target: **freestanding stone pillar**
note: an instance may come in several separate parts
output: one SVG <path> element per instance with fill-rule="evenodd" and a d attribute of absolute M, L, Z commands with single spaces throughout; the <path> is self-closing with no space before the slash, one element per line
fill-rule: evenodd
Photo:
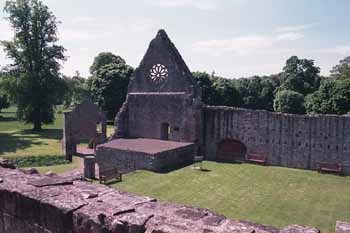
<path fill-rule="evenodd" d="M 88 156 L 84 157 L 84 176 L 85 178 L 94 179 L 95 177 L 95 157 L 93 156 Z"/>

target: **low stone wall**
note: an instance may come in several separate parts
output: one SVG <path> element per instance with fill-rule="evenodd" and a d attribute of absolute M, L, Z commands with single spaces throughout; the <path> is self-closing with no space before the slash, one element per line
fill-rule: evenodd
<path fill-rule="evenodd" d="M 96 153 L 96 161 L 98 164 L 100 170 L 107 170 L 111 168 L 117 168 L 121 171 L 125 173 L 137 170 L 145 170 L 157 172 L 164 172 L 176 169 L 191 164 L 193 161 L 194 149 L 194 144 L 186 146 L 171 150 L 165 151 L 155 154 L 149 154 L 144 152 L 140 152 L 107 147 L 103 146 L 99 147 Z"/>
<path fill-rule="evenodd" d="M 0 233 L 186 233 L 305 233 L 318 233 L 318 229 L 294 225 L 281 230 L 275 228 L 243 221 L 233 221 L 205 209 L 201 209 L 168 203 L 161 203 L 151 198 L 120 191 L 101 185 L 54 176 L 28 175 L 19 170 L 13 169 L 7 169 L 0 167 Z"/>
<path fill-rule="evenodd" d="M 316 169 L 317 162 L 340 163 L 343 165 L 343 174 L 350 175 L 350 116 L 317 115 L 313 116 L 307 115 L 300 115 L 284 114 L 227 107 L 218 107 L 208 106 L 204 108 L 204 137 L 206 158 L 212 160 L 216 160 L 219 143 L 226 139 L 236 140 L 242 142 L 246 147 L 248 153 L 262 154 L 267 156 L 268 164 L 272 165 L 295 168 L 310 169 Z"/>

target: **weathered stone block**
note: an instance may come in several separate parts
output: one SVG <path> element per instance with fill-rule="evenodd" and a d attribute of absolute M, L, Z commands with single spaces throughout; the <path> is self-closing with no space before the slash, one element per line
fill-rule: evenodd
<path fill-rule="evenodd" d="M 336 233 L 350 233 L 350 223 L 348 222 L 344 222 L 338 221 L 336 224 Z"/>
<path fill-rule="evenodd" d="M 93 156 L 88 156 L 84 157 L 84 176 L 85 178 L 94 179 L 95 177 L 95 157 Z"/>

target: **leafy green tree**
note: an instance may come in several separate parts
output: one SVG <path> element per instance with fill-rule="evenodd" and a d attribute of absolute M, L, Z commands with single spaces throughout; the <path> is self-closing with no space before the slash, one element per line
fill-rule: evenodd
<path fill-rule="evenodd" d="M 66 84 L 67 89 L 64 96 L 64 100 L 63 103 L 65 107 L 68 107 L 72 105 L 76 105 L 80 103 L 85 99 L 90 97 L 89 87 L 87 83 L 86 79 L 80 76 L 79 72 L 77 72 L 75 76 L 71 77 L 64 77 L 64 80 Z"/>
<path fill-rule="evenodd" d="M 274 102 L 274 110 L 277 112 L 285 113 L 298 114 L 303 114 L 305 113 L 304 100 L 304 96 L 301 94 L 297 92 L 288 90 L 284 90 L 277 92 Z"/>
<path fill-rule="evenodd" d="M 8 96 L 5 94 L 0 94 L 0 113 L 2 109 L 10 107 L 10 103 L 8 99 Z"/>
<path fill-rule="evenodd" d="M 202 100 L 204 104 L 218 106 L 218 105 L 225 106 L 236 106 L 236 107 L 240 105 L 240 97 L 237 89 L 234 85 L 233 81 L 225 78 L 215 76 L 215 72 L 211 75 L 205 72 L 193 72 L 193 75 L 198 85 L 200 86 L 202 95 Z"/>
<path fill-rule="evenodd" d="M 320 68 L 315 66 L 313 60 L 304 59 L 300 59 L 296 56 L 292 56 L 292 57 L 288 59 L 284 68 L 283 67 L 284 73 L 284 79 L 282 84 L 281 89 L 294 91 L 306 95 L 311 93 L 317 90 L 320 84 L 320 79 L 319 75 L 320 71 Z"/>
<path fill-rule="evenodd" d="M 239 93 L 242 99 L 241 107 L 252 109 L 257 109 L 264 110 L 273 111 L 273 102 L 275 89 L 276 89 L 278 84 L 270 77 L 267 76 L 263 77 L 256 76 L 249 78 L 241 78 L 236 81 L 236 85 Z"/>
<path fill-rule="evenodd" d="M 330 72 L 332 77 L 336 79 L 350 79 L 350 56 L 349 56 L 340 61 L 340 62 L 338 65 L 334 66 Z"/>
<path fill-rule="evenodd" d="M 241 98 L 239 93 L 232 80 L 223 78 L 221 77 L 213 77 L 213 87 L 215 91 L 214 93 L 215 93 L 214 99 L 215 99 L 214 105 L 227 106 L 235 107 L 239 107 L 241 103 Z"/>
<path fill-rule="evenodd" d="M 111 64 L 125 64 L 125 60 L 119 56 L 112 54 L 114 53 L 106 52 L 101 52 L 103 53 L 99 53 L 98 56 L 96 56 L 93 63 L 90 68 L 90 73 L 93 74 L 99 70 L 104 66 Z"/>
<path fill-rule="evenodd" d="M 107 113 L 108 119 L 113 119 L 125 100 L 127 92 L 129 81 L 134 71 L 132 67 L 126 64 L 125 60 L 118 56 L 113 55 L 109 56 L 114 59 L 105 59 L 106 53 L 101 53 L 96 57 L 92 66 L 90 70 L 93 72 L 92 77 L 90 81 L 90 89 L 93 100 L 98 104 L 101 109 Z M 112 62 L 108 64 L 105 62 L 100 62 L 101 60 L 105 61 L 107 60 Z"/>
<path fill-rule="evenodd" d="M 18 108 L 17 113 L 18 118 L 34 125 L 33 130 L 41 130 L 43 123 L 51 123 L 54 119 L 54 107 L 56 100 L 60 93 L 56 87 L 62 83 L 59 76 L 60 60 L 64 60 L 64 47 L 57 45 L 57 26 L 58 23 L 55 17 L 48 7 L 38 0 L 19 0 L 15 1 L 7 1 L 5 5 L 4 10 L 8 15 L 9 22 L 14 31 L 14 37 L 12 41 L 3 41 L 2 43 L 9 58 L 13 60 L 12 68 L 17 75 L 11 77 L 16 79 L 16 99 Z"/>
<path fill-rule="evenodd" d="M 202 72 L 196 71 L 198 72 L 193 72 L 192 74 L 195 80 L 199 86 L 201 90 L 201 92 L 202 102 L 207 105 L 215 105 L 216 101 L 215 96 L 217 95 L 216 92 L 216 91 L 213 85 L 213 81 L 208 73 L 204 72 Z"/>
<path fill-rule="evenodd" d="M 343 80 L 324 80 L 321 84 L 319 90 L 310 95 L 306 99 L 306 109 L 308 113 L 329 114 L 346 114 L 350 112 L 350 79 Z"/>

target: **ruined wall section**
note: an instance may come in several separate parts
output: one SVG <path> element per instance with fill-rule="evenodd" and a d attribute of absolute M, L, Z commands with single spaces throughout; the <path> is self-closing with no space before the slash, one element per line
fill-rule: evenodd
<path fill-rule="evenodd" d="M 67 160 L 72 160 L 72 156 L 77 153 L 77 144 L 79 144 L 81 140 L 86 139 L 88 140 L 93 139 L 97 145 L 103 143 L 108 140 L 106 135 L 107 129 L 107 119 L 104 113 L 99 111 L 98 106 L 94 104 L 88 98 L 80 104 L 70 112 L 64 112 L 63 123 L 63 135 L 62 144 L 65 156 Z M 99 133 L 97 131 L 97 124 L 99 123 L 101 128 Z"/>
<path fill-rule="evenodd" d="M 343 165 L 350 165 L 350 116 L 318 115 L 313 116 L 305 115 L 301 115 L 283 114 L 252 110 L 227 107 L 218 107 L 208 106 L 204 108 L 204 137 L 206 157 L 215 161 L 218 144 L 224 139 L 231 139 L 238 140 L 247 146 L 247 153 L 254 153 L 266 155 L 268 159 L 268 164 L 294 168 L 311 169 L 316 169 L 316 162 L 323 162 L 342 163 Z M 343 167 L 348 172 L 348 166 Z"/>

